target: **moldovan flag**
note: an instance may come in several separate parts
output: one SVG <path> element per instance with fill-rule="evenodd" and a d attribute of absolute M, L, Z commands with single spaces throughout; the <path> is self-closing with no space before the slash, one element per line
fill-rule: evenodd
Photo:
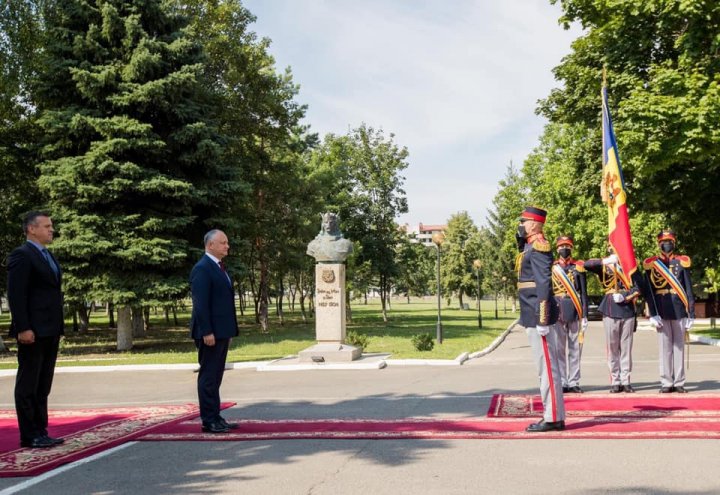
<path fill-rule="evenodd" d="M 603 165 L 602 173 L 601 192 L 603 201 L 608 204 L 609 241 L 618 257 L 622 270 L 621 275 L 627 287 L 631 287 L 630 281 L 637 270 L 637 263 L 631 236 L 628 211 L 626 201 L 626 190 L 622 173 L 617 146 L 608 105 L 607 89 L 603 84 L 602 91 Z"/>

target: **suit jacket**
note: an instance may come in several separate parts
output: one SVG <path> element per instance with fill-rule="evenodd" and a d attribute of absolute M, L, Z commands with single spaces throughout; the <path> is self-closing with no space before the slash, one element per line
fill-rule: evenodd
<path fill-rule="evenodd" d="M 204 254 L 191 271 L 190 280 L 192 299 L 193 304 L 191 322 L 191 335 L 194 340 L 202 339 L 204 335 L 214 334 L 215 338 L 230 338 L 238 335 L 238 329 L 235 306 L 234 293 L 231 282 L 228 277 L 212 259 Z"/>
<path fill-rule="evenodd" d="M 50 253 L 59 271 L 57 276 L 38 249 L 30 243 L 27 242 L 10 253 L 8 260 L 8 274 L 7 287 L 8 299 L 12 318 L 9 335 L 14 338 L 20 332 L 30 329 L 34 331 L 36 337 L 49 337 L 64 334 L 63 295 L 61 290 L 62 274 L 60 266 L 54 256 Z"/>

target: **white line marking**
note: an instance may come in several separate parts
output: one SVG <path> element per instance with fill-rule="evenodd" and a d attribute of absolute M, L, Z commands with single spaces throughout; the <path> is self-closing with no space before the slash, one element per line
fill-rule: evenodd
<path fill-rule="evenodd" d="M 64 465 L 38 476 L 32 478 L 13 486 L 0 491 L 0 495 L 6 495 L 13 494 L 36 485 L 49 479 L 81 465 L 92 462 L 96 460 L 124 449 L 137 443 L 132 441 L 98 453 L 83 459 Z"/>

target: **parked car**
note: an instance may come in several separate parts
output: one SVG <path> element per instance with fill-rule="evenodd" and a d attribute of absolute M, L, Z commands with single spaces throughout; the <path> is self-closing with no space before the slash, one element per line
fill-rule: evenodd
<path fill-rule="evenodd" d="M 599 306 L 604 296 L 600 295 L 588 295 L 588 309 L 587 320 L 602 320 L 603 316 L 599 310 Z"/>

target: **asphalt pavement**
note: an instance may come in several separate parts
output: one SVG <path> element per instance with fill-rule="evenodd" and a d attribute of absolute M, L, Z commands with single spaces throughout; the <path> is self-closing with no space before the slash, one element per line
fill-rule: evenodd
<path fill-rule="evenodd" d="M 541 439 L 522 440 L 288 440 L 232 442 L 132 442 L 83 463 L 71 465 L 34 478 L 0 478 L 0 493 L 53 494 L 366 494 L 370 493 L 475 494 L 720 494 L 717 464 L 720 452 L 717 441 L 692 439 L 632 440 Z M 484 416 L 494 393 L 537 393 L 536 377 L 524 328 L 515 327 L 495 351 L 457 366 L 392 366 L 371 370 L 256 371 L 252 369 L 227 370 L 221 393 L 223 400 L 238 403 L 223 414 L 229 419 L 398 418 L 420 417 L 461 418 Z M 196 375 L 190 370 L 146 370 L 57 374 L 49 407 L 53 408 L 196 402 Z M 606 393 L 609 386 L 604 337 L 601 322 L 591 322 L 584 347 L 581 385 L 587 393 Z M 657 338 L 653 330 L 642 327 L 635 334 L 632 381 L 638 394 L 658 394 Z M 691 344 L 687 386 L 690 392 L 720 393 L 720 347 Z M 0 377 L 1 408 L 13 408 L 13 377 Z"/>

